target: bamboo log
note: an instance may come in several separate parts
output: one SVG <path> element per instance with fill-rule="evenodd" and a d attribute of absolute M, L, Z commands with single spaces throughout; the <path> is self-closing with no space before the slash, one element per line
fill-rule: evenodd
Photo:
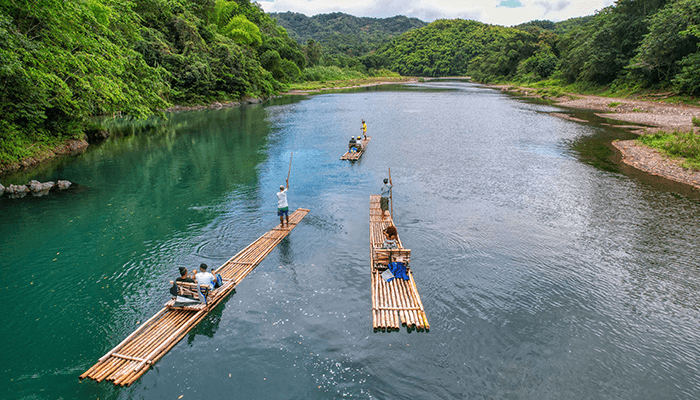
<path fill-rule="evenodd" d="M 400 322 L 398 317 L 398 313 L 394 310 L 386 310 L 390 317 L 390 323 L 393 330 L 400 330 Z M 392 282 L 385 282 L 385 287 L 387 299 L 387 306 L 391 307 L 395 303 L 392 291 Z"/>
<path fill-rule="evenodd" d="M 189 328 L 189 324 L 184 324 L 186 325 L 181 326 L 176 332 L 172 334 L 153 351 L 149 353 L 147 357 L 145 357 L 145 360 L 140 363 L 133 371 L 138 372 L 148 361 L 152 359 L 155 354 L 163 347 L 170 343 L 169 342 L 168 339 L 170 339 L 175 335 L 183 330 L 187 328 Z M 196 315 L 203 312 L 204 311 L 201 311 L 194 315 Z"/>
<path fill-rule="evenodd" d="M 391 300 L 389 305 L 393 308 L 398 308 L 398 299 L 395 292 L 395 285 L 393 281 L 389 283 L 388 282 L 387 287 L 388 287 Z M 397 329 L 400 329 L 401 323 L 400 319 L 400 315 L 398 311 L 394 309 L 389 311 L 394 315 L 394 323 L 397 327 Z"/>
<path fill-rule="evenodd" d="M 424 307 L 420 298 L 420 296 L 417 290 L 417 287 L 413 278 L 412 272 L 410 275 L 411 279 L 412 280 L 410 280 L 414 295 L 418 305 L 420 306 L 423 311 L 422 312 L 422 317 L 424 320 L 425 329 L 429 329 L 429 324 L 427 320 L 427 316 L 425 314 Z"/>
<path fill-rule="evenodd" d="M 422 306 L 416 299 L 414 287 L 412 282 L 412 275 L 409 275 L 411 279 L 407 288 L 406 289 L 408 294 L 411 298 L 414 303 L 415 304 L 417 304 L 422 310 Z M 416 314 L 417 314 L 416 319 L 417 325 L 415 326 L 419 329 L 424 329 L 425 324 L 423 319 L 421 315 L 421 311 L 417 311 Z"/>
<path fill-rule="evenodd" d="M 405 310 L 406 306 L 399 290 L 401 285 L 399 281 L 394 287 L 394 291 L 397 305 L 397 312 L 400 317 L 402 326 L 408 326 L 408 320 L 407 315 Z"/>
<path fill-rule="evenodd" d="M 142 334 L 123 346 L 123 347 L 120 351 L 123 353 L 127 353 L 131 355 L 140 355 L 139 348 L 143 346 L 143 342 L 148 340 L 155 332 L 156 334 L 164 329 L 163 322 L 168 320 L 172 314 L 168 313 L 163 315 L 159 320 L 154 322 L 148 329 L 143 330 Z M 103 379 L 111 380 L 113 375 L 119 372 L 120 368 L 126 363 L 122 360 L 115 360 L 113 359 L 111 363 L 97 375 L 95 377 L 97 381 L 101 381 Z"/>
<path fill-rule="evenodd" d="M 113 353 L 139 333 L 141 330 L 146 329 L 149 325 L 166 311 L 166 308 L 162 309 L 143 324 L 136 330 L 106 354 L 99 359 L 97 365 L 105 360 L 110 357 L 112 353 Z"/>

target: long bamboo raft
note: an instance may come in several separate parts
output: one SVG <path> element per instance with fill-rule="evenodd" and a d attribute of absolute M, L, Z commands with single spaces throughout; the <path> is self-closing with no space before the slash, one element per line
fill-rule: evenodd
<path fill-rule="evenodd" d="M 388 250 L 381 248 L 384 241 L 383 229 L 394 223 L 389 215 L 382 218 L 379 195 L 370 195 L 370 243 L 372 299 L 372 314 L 374 331 L 398 331 L 402 325 L 409 329 L 426 330 L 430 328 L 413 276 L 410 266 L 407 266 L 407 274 L 410 279 L 406 280 L 396 278 L 387 283 L 380 273 L 385 269 L 388 262 L 395 261 L 402 261 L 406 264 L 410 264 L 410 249 L 405 249 L 399 237 L 397 241 L 398 249 Z"/>
<path fill-rule="evenodd" d="M 349 151 L 347 152 L 342 156 L 341 156 L 340 160 L 346 160 L 355 161 L 359 159 L 362 155 L 366 149 L 368 143 L 371 138 L 372 137 L 367 136 L 361 141 L 362 147 L 363 148 L 359 151 L 355 152 L 354 153 Z"/>
<path fill-rule="evenodd" d="M 223 276 L 224 284 L 209 295 L 206 304 L 184 307 L 174 307 L 174 301 L 169 301 L 162 309 L 119 344 L 98 360 L 96 364 L 80 376 L 80 380 L 87 378 L 97 381 L 107 380 L 115 385 L 128 386 L 145 374 L 151 366 L 161 358 L 173 347 L 213 309 L 232 292 L 236 285 L 256 267 L 307 214 L 311 210 L 299 208 L 289 216 L 289 225 L 283 227 L 279 225 L 259 238 L 222 265 L 215 271 Z"/>

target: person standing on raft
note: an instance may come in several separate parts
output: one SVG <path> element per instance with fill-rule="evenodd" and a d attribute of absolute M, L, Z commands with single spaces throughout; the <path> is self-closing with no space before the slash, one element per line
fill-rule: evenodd
<path fill-rule="evenodd" d="M 391 195 L 392 186 L 389 182 L 389 179 L 383 179 L 384 184 L 381 189 L 380 205 L 382 213 L 382 219 L 386 218 L 385 217 L 385 213 L 389 210 L 389 199 Z"/>
<path fill-rule="evenodd" d="M 283 216 L 284 216 L 286 220 L 286 224 L 289 225 L 288 218 L 288 211 L 287 192 L 289 187 L 288 178 L 286 182 L 286 188 L 284 185 L 280 185 L 280 190 L 277 194 L 278 200 L 278 215 L 280 218 L 280 225 L 282 226 L 284 225 Z"/>
<path fill-rule="evenodd" d="M 367 137 L 366 135 L 367 127 L 366 122 L 362 118 L 362 131 L 364 139 L 368 138 Z"/>

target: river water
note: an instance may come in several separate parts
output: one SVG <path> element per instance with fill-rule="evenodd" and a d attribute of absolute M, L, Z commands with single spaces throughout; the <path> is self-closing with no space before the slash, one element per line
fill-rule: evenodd
<path fill-rule="evenodd" d="M 562 110 L 467 83 L 445 81 L 411 85 L 368 88 L 310 96 L 287 97 L 243 108 L 175 114 L 165 126 L 123 126 L 106 143 L 34 171 L 4 178 L 3 184 L 64 178 L 76 183 L 74 189 L 40 198 L 0 199 L 0 264 L 6 282 L 0 289 L 4 303 L 2 385 L 9 399 L 307 399 L 364 398 L 625 399 L 696 398 L 700 396 L 700 271 L 697 263 L 700 209 L 695 190 L 621 166 L 610 148 L 610 140 L 631 138 L 626 132 L 596 123 L 576 123 L 548 115 Z M 307 207 L 312 212 L 237 288 L 237 292 L 214 311 L 137 382 L 127 389 L 77 378 L 167 301 L 168 280 L 177 276 L 177 266 L 220 265 L 276 224 L 276 192 L 285 179 L 291 152 L 290 208 Z M 430 332 L 372 333 L 367 200 L 378 191 L 390 167 L 394 184 L 394 218 L 404 245 L 412 250 L 412 268 L 431 326 Z M 362 118 L 372 139 L 360 162 L 339 161 L 350 137 L 359 134 Z"/>

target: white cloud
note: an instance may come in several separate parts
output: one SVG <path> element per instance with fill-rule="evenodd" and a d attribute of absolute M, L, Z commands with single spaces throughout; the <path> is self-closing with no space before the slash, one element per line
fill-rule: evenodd
<path fill-rule="evenodd" d="M 459 18 L 476 20 L 482 22 L 507 26 L 513 25 L 537 19 L 557 21 L 593 14 L 598 10 L 613 4 L 615 0 L 519 0 L 523 7 L 511 7 L 499 6 L 503 0 L 476 0 L 470 1 L 442 0 L 357 0 L 350 2 L 343 0 L 275 0 L 271 1 L 258 1 L 266 12 L 283 12 L 290 11 L 302 13 L 308 16 L 325 13 L 341 12 L 361 17 L 377 17 L 381 18 L 402 15 L 413 17 L 429 22 L 442 18 L 449 19 Z"/>

